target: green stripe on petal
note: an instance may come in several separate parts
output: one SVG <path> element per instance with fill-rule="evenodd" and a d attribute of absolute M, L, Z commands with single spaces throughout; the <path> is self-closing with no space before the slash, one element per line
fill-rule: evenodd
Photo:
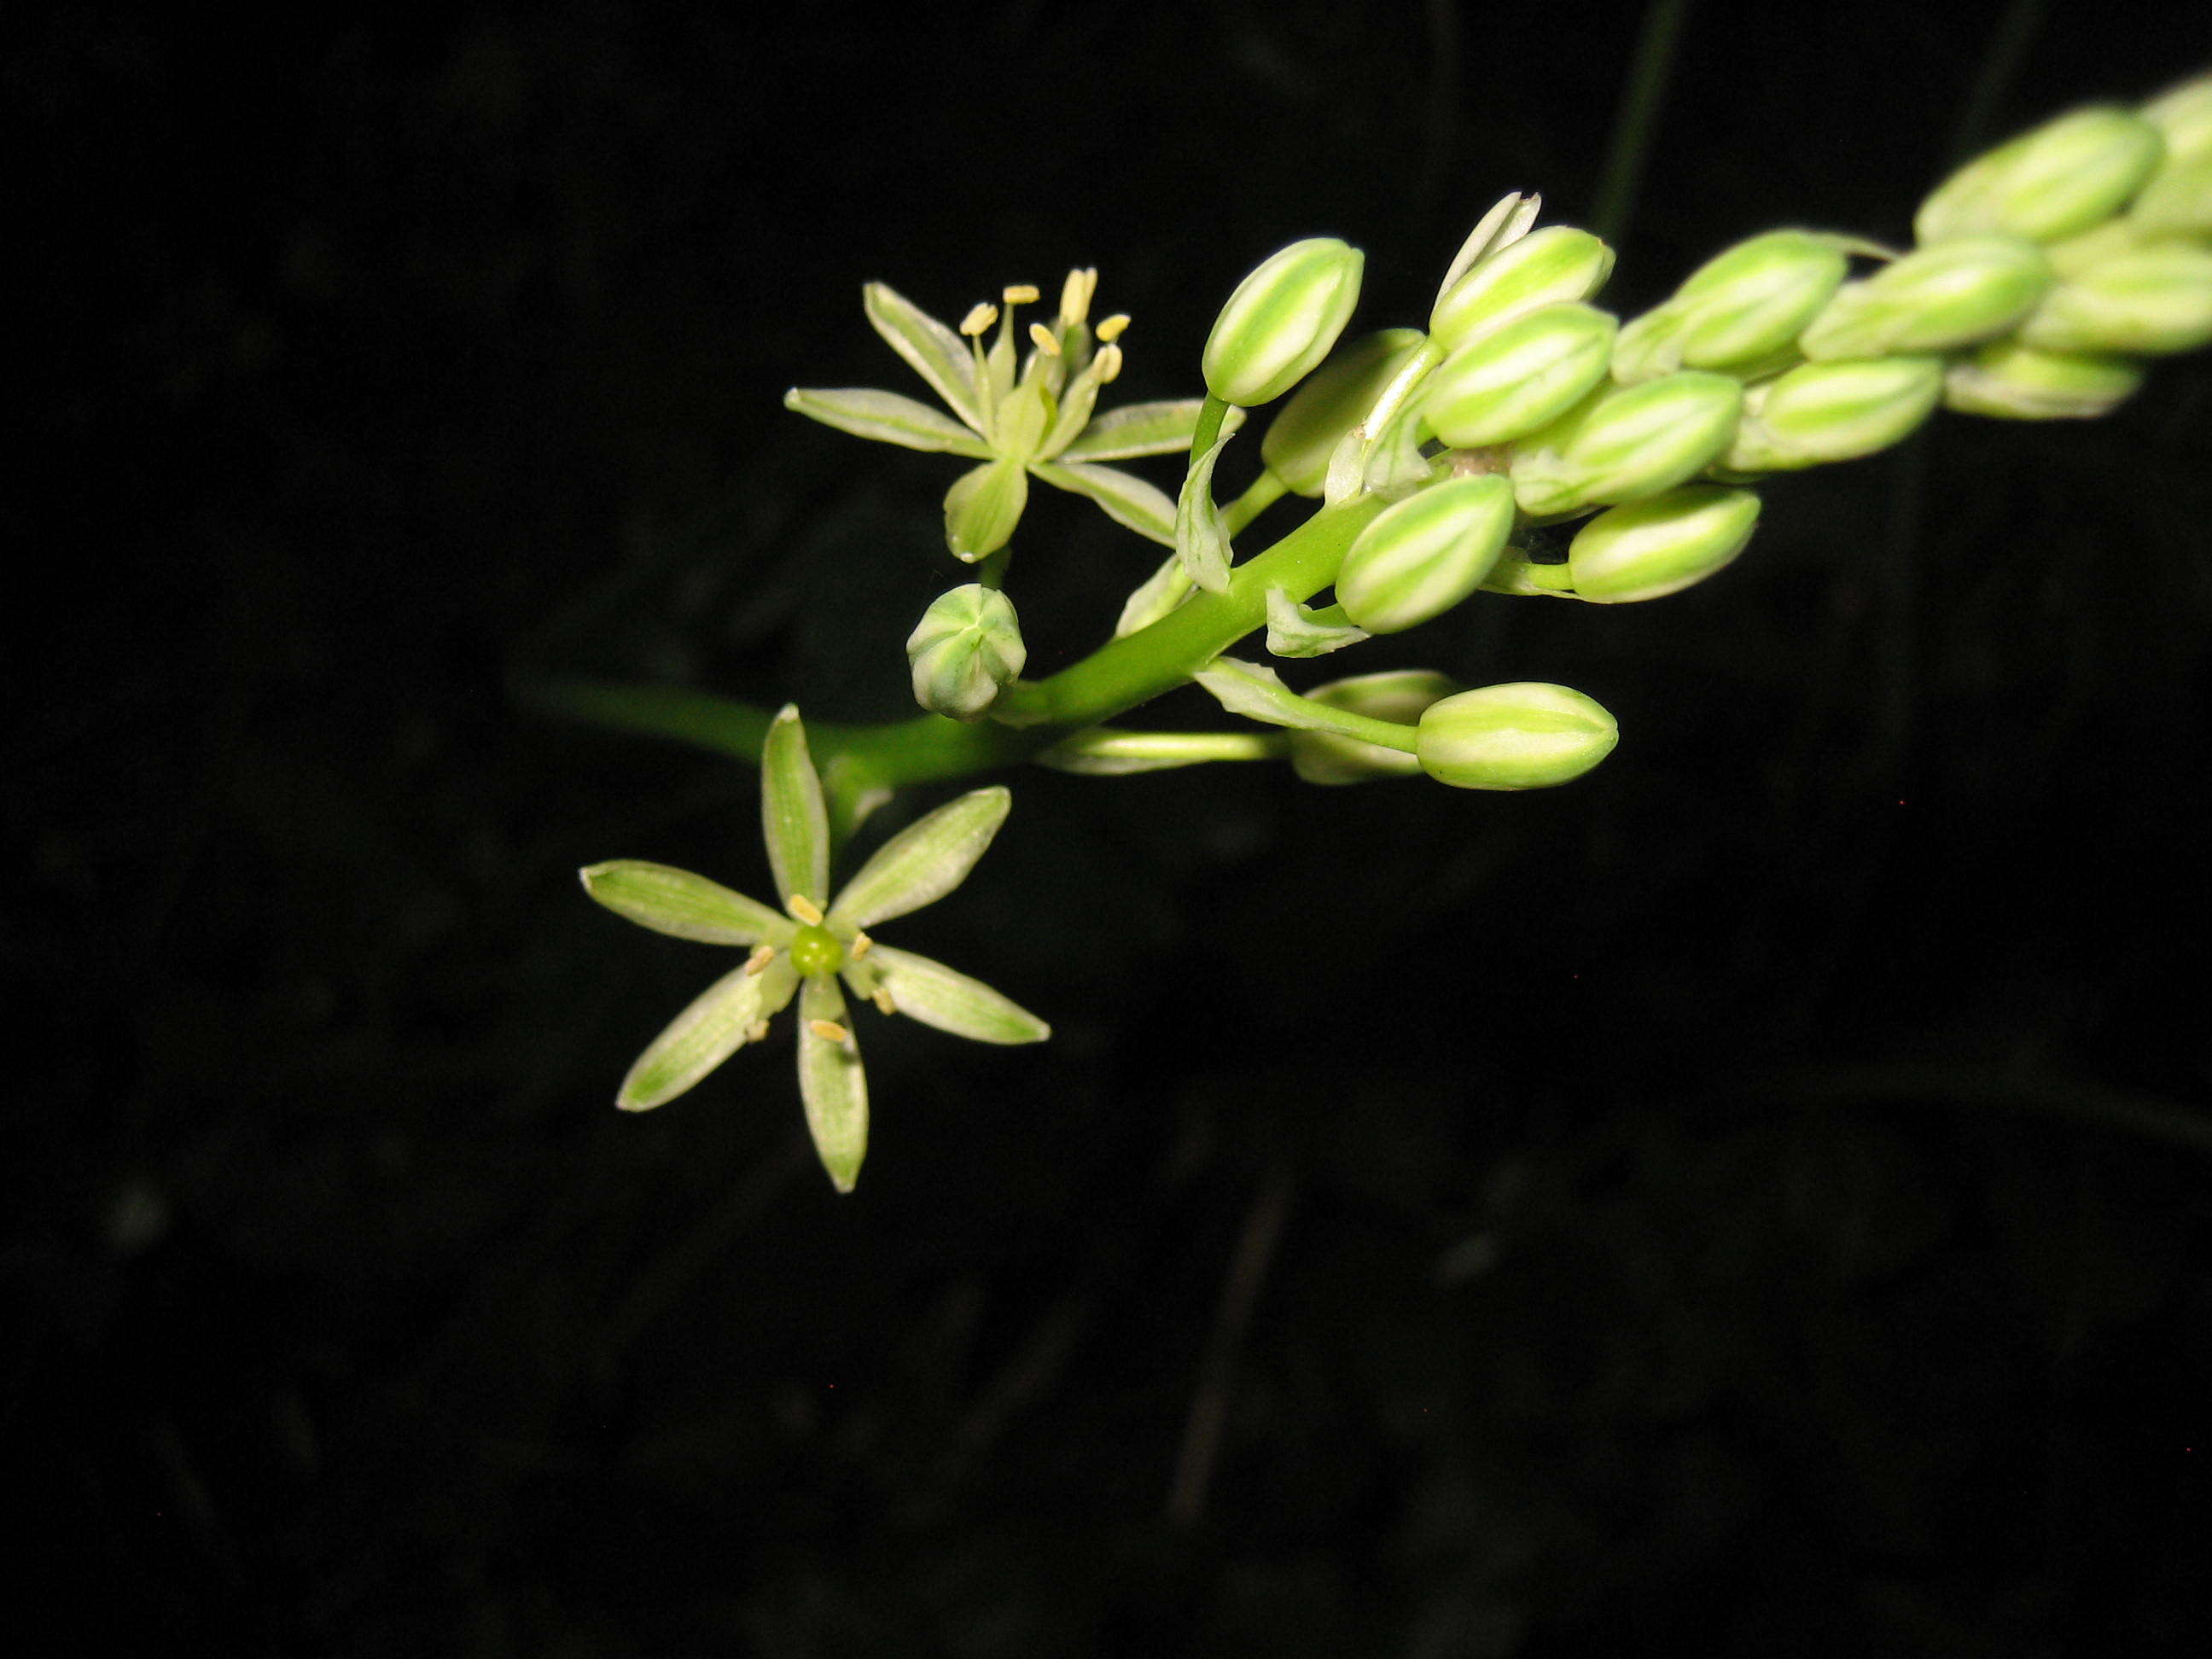
<path fill-rule="evenodd" d="M 931 959 L 879 945 L 871 953 L 882 988 L 888 992 L 897 1012 L 952 1034 L 982 1042 L 1009 1045 L 1043 1042 L 1051 1036 L 1049 1025 L 993 988 Z"/>
<path fill-rule="evenodd" d="M 1060 452 L 1061 458 L 1073 461 L 1110 461 L 1188 452 L 1202 400 L 1194 398 L 1141 403 L 1121 407 L 1093 417 L 1084 430 Z"/>
<path fill-rule="evenodd" d="M 657 1107 L 690 1091 L 747 1042 L 755 1026 L 787 1004 L 798 981 L 787 957 L 780 954 L 757 975 L 740 967 L 721 978 L 681 1012 L 641 1054 L 623 1080 L 616 1102 L 623 1110 L 640 1111 Z"/>
<path fill-rule="evenodd" d="M 819 779 L 813 765 L 796 706 L 786 705 L 771 725 L 762 751 L 763 832 L 779 898 L 786 903 L 796 894 L 819 906 L 826 902 L 830 857 L 829 826 Z"/>
<path fill-rule="evenodd" d="M 793 931 L 793 924 L 778 911 L 692 872 L 645 860 L 617 860 L 586 867 L 579 872 L 585 890 L 595 902 L 635 922 L 663 933 L 709 944 L 746 946 L 765 942 L 781 945 Z"/>
<path fill-rule="evenodd" d="M 966 341 L 883 283 L 872 283 L 864 287 L 864 307 L 869 321 L 888 344 L 924 379 L 954 412 L 970 427 L 981 431 L 974 364 Z"/>
<path fill-rule="evenodd" d="M 808 1126 L 823 1166 L 839 1192 L 852 1191 L 866 1151 L 868 1115 L 866 1079 L 857 1044 L 845 1022 L 845 1004 L 834 978 L 816 975 L 805 978 L 799 1001 L 799 1076 Z M 831 1022 L 845 1029 L 842 1039 L 833 1039 L 815 1030 L 813 1021 Z"/>
<path fill-rule="evenodd" d="M 822 423 L 857 436 L 926 452 L 947 452 L 980 459 L 992 455 L 991 447 L 974 433 L 937 410 L 900 394 L 872 388 L 818 389 L 793 388 L 785 394 L 784 406 Z"/>
<path fill-rule="evenodd" d="M 1011 793 L 1003 785 L 975 790 L 925 816 L 887 841 L 843 888 L 828 913 L 832 927 L 864 928 L 916 910 L 947 895 L 960 884 L 990 844 L 1010 809 Z"/>

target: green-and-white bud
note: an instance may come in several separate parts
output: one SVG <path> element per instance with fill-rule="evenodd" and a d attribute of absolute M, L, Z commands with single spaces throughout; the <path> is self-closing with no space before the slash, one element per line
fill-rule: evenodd
<path fill-rule="evenodd" d="M 1419 330 L 1399 328 L 1382 331 L 1358 341 L 1304 381 L 1271 422 L 1261 443 L 1263 463 L 1293 493 L 1310 497 L 1322 496 L 1331 459 L 1340 441 L 1366 416 L 1380 396 L 1425 342 Z"/>
<path fill-rule="evenodd" d="M 1272 255 L 1243 280 L 1218 314 L 1205 348 L 1201 367 L 1209 392 L 1228 404 L 1246 408 L 1265 404 L 1281 395 L 1318 366 L 1334 345 L 1358 300 L 1364 255 L 1338 239 L 1316 238 L 1296 242 Z"/>
<path fill-rule="evenodd" d="M 957 720 L 971 720 L 981 716 L 1024 667 L 1027 655 L 1013 605 L 1002 592 L 972 584 L 951 589 L 932 603 L 907 642 L 915 696 L 924 709 Z"/>
<path fill-rule="evenodd" d="M 1612 270 L 1614 257 L 1612 249 L 1591 234 L 1571 227 L 1554 226 L 1527 234 L 1478 261 L 1439 299 L 1431 314 L 1430 333 L 1441 348 L 1449 352 L 1530 311 L 1547 305 L 1585 300 L 1598 290 Z"/>
<path fill-rule="evenodd" d="M 2212 75 L 2205 75 L 2179 84 L 2141 107 L 2138 113 L 2160 131 L 2170 159 L 2186 161 L 2212 154 Z"/>
<path fill-rule="evenodd" d="M 1440 614 L 1473 593 L 1495 563 L 1515 521 L 1513 486 L 1503 475 L 1482 474 L 1439 482 L 1390 507 L 1364 527 L 1344 557 L 1335 586 L 1336 599 L 1352 623 L 1372 634 L 1403 630 Z"/>
<path fill-rule="evenodd" d="M 1557 422 L 1516 444 L 1510 470 L 1520 507 L 1535 518 L 1558 518 L 1595 506 L 1633 501 L 1660 494 L 1699 472 L 1724 453 L 1733 438 L 1743 403 L 1743 387 L 1731 377 L 1699 371 L 1683 371 L 1630 387 L 1606 386 Z"/>
<path fill-rule="evenodd" d="M 2040 351 L 2008 338 L 1990 343 L 1950 369 L 1945 384 L 1944 405 L 1957 412 L 1998 418 L 2036 420 L 2100 417 L 2126 399 L 2145 379 L 2143 368 L 2128 359 Z"/>
<path fill-rule="evenodd" d="M 2035 244 L 2014 237 L 1984 235 L 1948 240 L 1907 254 L 1874 275 L 1844 285 L 1799 337 L 1799 349 L 1815 361 L 1953 349 L 2007 332 L 2036 307 L 2055 280 L 2051 262 Z"/>
<path fill-rule="evenodd" d="M 1577 596 L 1600 604 L 1631 603 L 1662 597 L 1696 584 L 1732 562 L 1747 543 L 1760 512 L 1760 499 L 1749 489 L 1695 483 L 1678 488 L 1655 498 L 1608 509 L 1581 526 L 1570 546 L 1567 569 Z"/>
<path fill-rule="evenodd" d="M 1944 360 L 1934 356 L 1915 355 L 1808 363 L 1747 390 L 1744 416 L 1723 465 L 1728 472 L 1747 474 L 1797 469 L 1870 455 L 1901 441 L 1926 419 L 1940 400 L 1944 381 Z"/>
<path fill-rule="evenodd" d="M 1312 701 L 1370 718 L 1413 726 L 1428 707 L 1458 690 L 1457 684 L 1443 674 L 1425 670 L 1401 670 L 1362 675 L 1325 684 L 1304 694 Z M 1319 785 L 1346 785 L 1384 777 L 1412 775 L 1421 769 L 1417 757 L 1401 750 L 1328 732 L 1295 729 L 1287 735 L 1291 761 L 1299 779 Z"/>
<path fill-rule="evenodd" d="M 1416 732 L 1419 765 L 1431 776 L 1455 787 L 1516 791 L 1568 782 L 1595 766 L 1618 744 L 1618 725 L 1608 711 L 1584 694 L 1556 684 L 1523 682 L 1484 687 L 1444 698 L 1424 710 Z"/>
<path fill-rule="evenodd" d="M 1791 349 L 1796 337 L 1828 302 L 1844 280 L 1847 257 L 1833 238 L 1799 230 L 1780 230 L 1749 239 L 1710 260 L 1682 284 L 1672 299 L 1626 326 L 1613 356 L 1613 377 L 1625 386 L 1687 367 L 1735 373 L 1763 365 Z"/>
<path fill-rule="evenodd" d="M 2212 149 L 2185 160 L 2172 160 L 2152 178 L 2130 206 L 2123 222 L 2140 239 L 2147 241 L 2175 237 L 2212 238 Z"/>
<path fill-rule="evenodd" d="M 1582 400 L 1605 376 L 1618 325 L 1611 314 L 1579 302 L 1542 306 L 1459 347 L 1432 374 L 1423 387 L 1421 411 L 1431 432 L 1455 448 L 1474 448 L 1508 442 L 1537 430 Z"/>
<path fill-rule="evenodd" d="M 2071 112 L 2003 144 L 1968 163 L 1926 199 L 1915 220 L 1915 233 L 1921 244 L 1995 233 L 2042 241 L 2069 238 L 2111 216 L 2126 204 L 2160 162 L 2166 146 L 2156 125 L 2118 106 L 2094 106 Z"/>
<path fill-rule="evenodd" d="M 2182 240 L 2154 243 L 2110 258 L 2055 287 L 2018 330 L 2022 343 L 2043 350 L 2082 354 L 2166 355 L 2191 349 L 2212 341 L 2212 251 Z"/>

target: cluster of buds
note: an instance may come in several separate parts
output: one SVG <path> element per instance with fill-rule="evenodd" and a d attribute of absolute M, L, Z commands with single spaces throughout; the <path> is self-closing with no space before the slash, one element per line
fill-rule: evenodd
<path fill-rule="evenodd" d="M 1535 198 L 1508 197 L 1486 216 L 1450 266 L 1424 331 L 1395 328 L 1354 341 L 1301 385 L 1343 329 L 1357 293 L 1360 256 L 1340 242 L 1296 243 L 1253 271 L 1221 314 L 1205 356 L 1208 389 L 1221 404 L 1263 404 L 1297 387 L 1265 434 L 1261 457 L 1275 489 L 1335 503 L 1365 495 L 1386 502 L 1347 550 L 1334 589 L 1345 641 L 1419 625 L 1483 589 L 1614 604 L 1657 599 L 1703 580 L 1739 556 L 1759 519 L 1759 477 L 1873 454 L 1907 438 L 1939 407 L 2017 420 L 2104 415 L 2141 383 L 2143 360 L 2212 342 L 2212 79 L 2198 79 L 2135 110 L 2100 106 L 2065 115 L 1972 161 L 1925 200 L 1908 252 L 1830 232 L 1785 228 L 1749 239 L 1707 262 L 1657 307 L 1625 323 L 1592 303 L 1614 262 L 1603 241 L 1571 226 L 1534 229 Z M 1394 743 L 1348 737 L 1328 712 L 1386 696 L 1402 732 L 1430 731 L 1401 676 L 1341 681 L 1305 699 L 1259 698 L 1231 674 L 1205 682 L 1235 690 L 1244 712 L 1302 732 L 1291 751 L 1304 774 L 1330 782 L 1415 769 L 1468 787 L 1522 787 L 1511 768 L 1448 760 L 1444 738 Z M 1534 752 L 1557 716 L 1594 757 L 1612 745 L 1609 722 L 1521 684 L 1435 696 L 1462 744 Z M 1219 543 L 1204 550 L 1209 587 L 1224 586 L 1231 558 Z M 1210 488 L 1212 457 L 1192 480 Z M 1194 519 L 1188 484 L 1180 520 Z"/>

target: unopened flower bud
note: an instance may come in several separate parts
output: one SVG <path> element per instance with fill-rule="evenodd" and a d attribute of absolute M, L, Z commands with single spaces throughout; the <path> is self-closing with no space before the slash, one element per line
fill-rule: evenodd
<path fill-rule="evenodd" d="M 1624 328 L 1612 362 L 1614 380 L 1628 385 L 1686 367 L 1735 372 L 1765 362 L 1788 349 L 1840 287 L 1846 272 L 1846 257 L 1832 239 L 1799 230 L 1781 230 L 1753 238 L 1715 257 L 1686 280 L 1669 301 Z"/>
<path fill-rule="evenodd" d="M 1601 286 L 1613 268 L 1614 253 L 1602 240 L 1587 232 L 1570 227 L 1554 226 L 1527 234 L 1480 259 L 1439 299 L 1432 313 L 1430 331 L 1441 348 L 1450 351 L 1524 313 L 1547 305 L 1585 300 Z"/>
<path fill-rule="evenodd" d="M 1630 387 L 1608 387 L 1517 446 L 1510 470 L 1521 509 L 1537 518 L 1559 518 L 1595 505 L 1635 501 L 1665 491 L 1703 470 L 1728 449 L 1744 402 L 1742 386 L 1730 377 L 1698 371 L 1683 371 Z"/>
<path fill-rule="evenodd" d="M 1365 417 L 1377 399 L 1425 341 L 1419 330 L 1399 328 L 1379 331 L 1354 343 L 1304 381 L 1269 425 L 1261 444 L 1263 463 L 1293 493 L 1315 498 L 1322 495 L 1331 457 L 1342 437 Z"/>
<path fill-rule="evenodd" d="M 2034 244 L 2011 236 L 1975 236 L 1945 241 L 1907 254 L 1865 280 L 1846 283 L 1799 337 L 1799 349 L 1810 359 L 1863 358 L 1898 353 L 1947 350 L 2005 333 L 2033 309 L 2054 281 L 2051 263 Z"/>
<path fill-rule="evenodd" d="M 2156 356 L 2191 350 L 2212 340 L 2212 251 L 2183 240 L 2154 243 L 2106 260 L 2055 287 L 2018 330 L 2021 341 L 2039 349 L 2069 353 Z"/>
<path fill-rule="evenodd" d="M 1414 725 L 1427 708 L 1459 690 L 1455 683 L 1443 674 L 1425 670 L 1402 670 L 1373 673 L 1328 683 L 1304 694 L 1312 701 L 1370 718 L 1402 725 Z M 1417 757 L 1404 751 L 1332 733 L 1293 729 L 1287 737 L 1294 771 L 1304 782 L 1324 785 L 1346 785 L 1382 777 L 1411 775 L 1421 770 Z"/>
<path fill-rule="evenodd" d="M 2166 146 L 2155 125 L 2118 106 L 2093 106 L 2061 116 L 1970 161 L 1926 200 L 1915 220 L 1915 234 L 1923 245 L 1992 233 L 2041 240 L 2060 240 L 2088 228 L 2119 211 L 2158 167 Z"/>
<path fill-rule="evenodd" d="M 1392 506 L 1365 526 L 1345 556 L 1335 586 L 1336 599 L 1351 621 L 1370 633 L 1388 633 L 1407 629 L 1442 613 L 1471 594 L 1494 565 L 1515 521 L 1513 486 L 1503 475 L 1482 473 L 1436 483 Z"/>
<path fill-rule="evenodd" d="M 1203 373 L 1209 392 L 1227 404 L 1249 408 L 1278 398 L 1320 364 L 1334 346 L 1358 300 L 1364 255 L 1337 239 L 1315 238 L 1291 244 L 1269 258 L 1242 280 L 1218 317 L 1203 352 Z"/>
<path fill-rule="evenodd" d="M 1929 416 L 1942 397 L 1944 362 L 1937 356 L 1916 355 L 1808 363 L 1747 391 L 1745 414 L 1723 464 L 1730 473 L 1754 473 L 1795 469 L 1855 459 L 1879 452 L 1901 441 Z"/>
<path fill-rule="evenodd" d="M 1567 567 L 1577 596 L 1600 604 L 1631 603 L 1662 597 L 1694 585 L 1730 563 L 1747 543 L 1761 509 L 1759 496 L 1747 489 L 1699 484 L 1680 487 L 1652 499 L 1610 508 L 1581 527 L 1571 544 Z"/>
<path fill-rule="evenodd" d="M 1423 771 L 1455 787 L 1518 790 L 1563 784 L 1589 770 L 1618 744 L 1618 727 L 1613 717 L 1595 701 L 1568 687 L 1546 683 L 1522 682 L 1485 687 L 1447 697 L 1424 710 L 1417 729 L 1417 757 Z"/>
<path fill-rule="evenodd" d="M 2185 161 L 2212 155 L 2212 75 L 2203 75 L 2179 85 L 2139 108 L 2138 113 L 2160 131 L 2170 160 Z"/>
<path fill-rule="evenodd" d="M 1605 375 L 1616 331 L 1616 319 L 1608 313 L 1577 301 L 1545 306 L 1476 337 L 1453 353 L 1432 374 L 1422 390 L 1422 412 L 1431 429 L 1449 446 L 1472 448 L 1508 442 L 1534 431 L 1578 403 Z"/>
<path fill-rule="evenodd" d="M 1003 688 L 1019 675 L 1027 657 L 1014 607 L 1003 592 L 972 584 L 950 590 L 931 604 L 907 643 L 915 700 L 927 710 L 957 720 L 973 720 L 988 709 Z"/>
<path fill-rule="evenodd" d="M 2136 236 L 2147 240 L 2175 237 L 2212 238 L 2212 149 L 2203 154 L 2186 160 L 2171 161 L 2150 179 L 2131 204 L 2124 222 Z"/>
<path fill-rule="evenodd" d="M 2145 376 L 2141 366 L 2125 359 L 2042 351 L 2010 339 L 1990 343 L 1948 372 L 1943 403 L 1954 411 L 1990 417 L 2033 420 L 2101 417 L 2136 390 Z"/>

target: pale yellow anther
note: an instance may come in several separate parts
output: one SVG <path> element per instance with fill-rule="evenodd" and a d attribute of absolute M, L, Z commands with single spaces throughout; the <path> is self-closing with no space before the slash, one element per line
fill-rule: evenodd
<path fill-rule="evenodd" d="M 817 1018 L 808 1021 L 809 1028 L 816 1036 L 830 1042 L 842 1044 L 848 1040 L 849 1034 L 846 1028 L 836 1022 L 826 1019 Z"/>
<path fill-rule="evenodd" d="M 787 897 L 787 908 L 788 913 L 806 926 L 819 927 L 823 920 L 823 913 L 815 902 L 802 894 L 794 893 Z"/>
<path fill-rule="evenodd" d="M 1040 298 L 1040 291 L 1034 284 L 1015 284 L 1006 287 L 1002 291 L 1002 299 L 1009 306 L 1036 302 Z"/>
<path fill-rule="evenodd" d="M 750 1029 L 747 1040 L 756 1043 L 765 1040 L 769 1030 L 769 1023 L 763 1019 L 756 1022 Z"/>
<path fill-rule="evenodd" d="M 1039 350 L 1048 356 L 1057 357 L 1062 355 L 1060 344 L 1054 333 L 1042 324 L 1034 323 L 1030 325 L 1029 333 L 1030 339 Z"/>
<path fill-rule="evenodd" d="M 990 327 L 998 318 L 998 307 L 987 302 L 980 302 L 970 308 L 958 325 L 958 332 L 971 338 L 979 337 Z"/>
<path fill-rule="evenodd" d="M 863 932 L 856 932 L 848 951 L 848 960 L 857 961 L 865 957 L 872 947 L 873 939 Z"/>
<path fill-rule="evenodd" d="M 880 1012 L 887 1015 L 895 1015 L 898 1011 L 895 1001 L 887 987 L 878 984 L 871 994 L 871 999 Z"/>
<path fill-rule="evenodd" d="M 1119 376 L 1123 362 L 1122 354 L 1119 346 L 1109 343 L 1100 351 L 1094 361 L 1093 370 L 1100 385 L 1109 384 Z"/>
<path fill-rule="evenodd" d="M 1058 313 L 1063 324 L 1073 325 L 1081 323 L 1086 319 L 1097 279 L 1096 268 L 1071 270 L 1064 283 Z"/>
<path fill-rule="evenodd" d="M 1097 337 L 1101 343 L 1110 343 L 1117 339 L 1127 327 L 1131 319 L 1127 313 L 1115 313 L 1100 321 L 1096 331 Z"/>
<path fill-rule="evenodd" d="M 744 964 L 745 972 L 750 976 L 757 975 L 765 969 L 775 955 L 775 948 L 764 944 L 756 947 L 750 954 Z"/>

